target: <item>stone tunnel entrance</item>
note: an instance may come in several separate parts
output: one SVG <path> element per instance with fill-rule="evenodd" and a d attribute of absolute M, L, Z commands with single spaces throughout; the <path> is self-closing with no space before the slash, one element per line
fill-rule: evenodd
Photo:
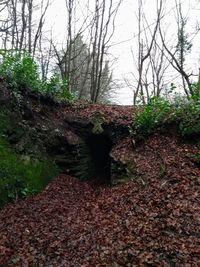
<path fill-rule="evenodd" d="M 91 162 L 89 163 L 91 167 L 91 175 L 90 173 L 91 178 L 95 178 L 95 180 L 101 183 L 110 183 L 111 181 L 111 159 L 109 155 L 110 152 L 112 147 L 112 142 L 109 137 L 106 136 L 102 134 L 97 135 L 93 134 L 88 137 L 85 142 L 88 148 Z"/>

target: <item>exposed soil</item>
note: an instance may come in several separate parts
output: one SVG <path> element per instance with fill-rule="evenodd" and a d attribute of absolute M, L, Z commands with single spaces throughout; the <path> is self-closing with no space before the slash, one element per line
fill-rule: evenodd
<path fill-rule="evenodd" d="M 75 178 L 62 174 L 50 183 L 44 191 L 36 196 L 15 203 L 9 204 L 0 210 L 0 266 L 35 266 L 56 267 L 103 266 L 108 267 L 133 266 L 137 267 L 142 266 L 196 267 L 200 266 L 200 169 L 192 160 L 191 156 L 200 151 L 193 145 L 183 144 L 177 136 L 166 136 L 154 135 L 138 148 L 133 149 L 128 138 L 116 146 L 112 156 L 123 161 L 128 159 L 137 166 L 137 177 L 125 184 L 113 187 L 105 186 L 96 186 L 92 183 L 81 182 Z"/>

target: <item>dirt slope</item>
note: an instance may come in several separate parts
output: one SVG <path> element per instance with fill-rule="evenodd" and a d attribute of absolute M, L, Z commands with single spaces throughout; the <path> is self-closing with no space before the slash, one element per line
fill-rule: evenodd
<path fill-rule="evenodd" d="M 137 178 L 125 184 L 113 187 L 105 186 L 95 187 L 93 183 L 80 182 L 75 178 L 65 175 L 60 175 L 39 195 L 6 206 L 0 210 L 0 266 L 20 266 L 73 267 L 86 266 L 90 267 L 97 266 L 113 267 L 118 266 L 181 266 L 200 267 L 200 169 L 192 160 L 192 155 L 199 151 L 192 145 L 183 144 L 177 136 L 166 136 L 154 135 L 139 147 L 134 150 L 130 149 L 129 141 L 128 139 L 116 148 L 116 157 L 129 157 L 137 166 Z"/>

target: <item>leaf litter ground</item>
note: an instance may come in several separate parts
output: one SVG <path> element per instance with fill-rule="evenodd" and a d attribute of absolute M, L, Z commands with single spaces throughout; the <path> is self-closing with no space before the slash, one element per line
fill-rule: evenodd
<path fill-rule="evenodd" d="M 131 152 L 128 142 L 122 142 L 121 147 L 116 148 L 116 157 L 123 155 L 127 156 L 130 152 L 129 158 L 138 166 L 138 178 L 126 184 L 113 187 L 105 186 L 96 186 L 92 183 L 86 182 L 81 182 L 75 178 L 62 174 L 49 184 L 44 191 L 36 196 L 7 205 L 0 210 L 0 267 L 12 266 L 79 267 L 103 266 L 107 267 L 134 266 L 189 266 L 194 267 L 200 266 L 200 169 L 191 159 L 192 154 L 199 152 L 193 145 L 182 144 L 176 136 L 164 136 L 154 135 L 138 148 Z"/>

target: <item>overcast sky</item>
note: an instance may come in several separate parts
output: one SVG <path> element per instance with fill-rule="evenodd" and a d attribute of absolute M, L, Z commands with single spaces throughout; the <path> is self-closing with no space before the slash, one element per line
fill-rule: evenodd
<path fill-rule="evenodd" d="M 137 55 L 137 21 L 136 17 L 137 11 L 137 0 L 123 0 L 117 16 L 116 22 L 115 33 L 111 41 L 109 52 L 114 56 L 111 58 L 116 60 L 113 66 L 112 65 L 114 76 L 119 82 L 122 83 L 124 77 L 131 77 L 131 73 L 136 72 L 131 52 L 131 48 L 136 57 Z M 66 11 L 65 0 L 54 0 L 49 10 L 47 19 L 48 25 L 53 25 L 54 37 L 58 43 L 65 40 L 64 34 L 66 31 Z M 175 35 L 175 0 L 166 0 L 167 5 L 166 5 L 164 22 L 165 26 L 168 30 L 168 38 L 172 40 Z M 184 7 L 184 13 L 189 16 L 189 20 L 188 25 L 190 25 L 189 30 L 191 33 L 200 13 L 199 0 L 181 0 Z M 123 85 L 121 89 L 118 93 L 118 102 L 122 104 L 132 104 L 132 96 L 133 98 L 132 90 Z M 146 16 L 150 24 L 155 21 L 156 13 L 155 4 L 156 6 L 156 0 L 145 0 L 145 10 Z M 199 62 L 198 58 L 199 56 L 199 38 L 196 37 L 194 41 L 193 53 L 189 60 L 193 64 L 195 68 L 198 68 Z M 81 0 L 84 4 L 84 0 Z"/>

